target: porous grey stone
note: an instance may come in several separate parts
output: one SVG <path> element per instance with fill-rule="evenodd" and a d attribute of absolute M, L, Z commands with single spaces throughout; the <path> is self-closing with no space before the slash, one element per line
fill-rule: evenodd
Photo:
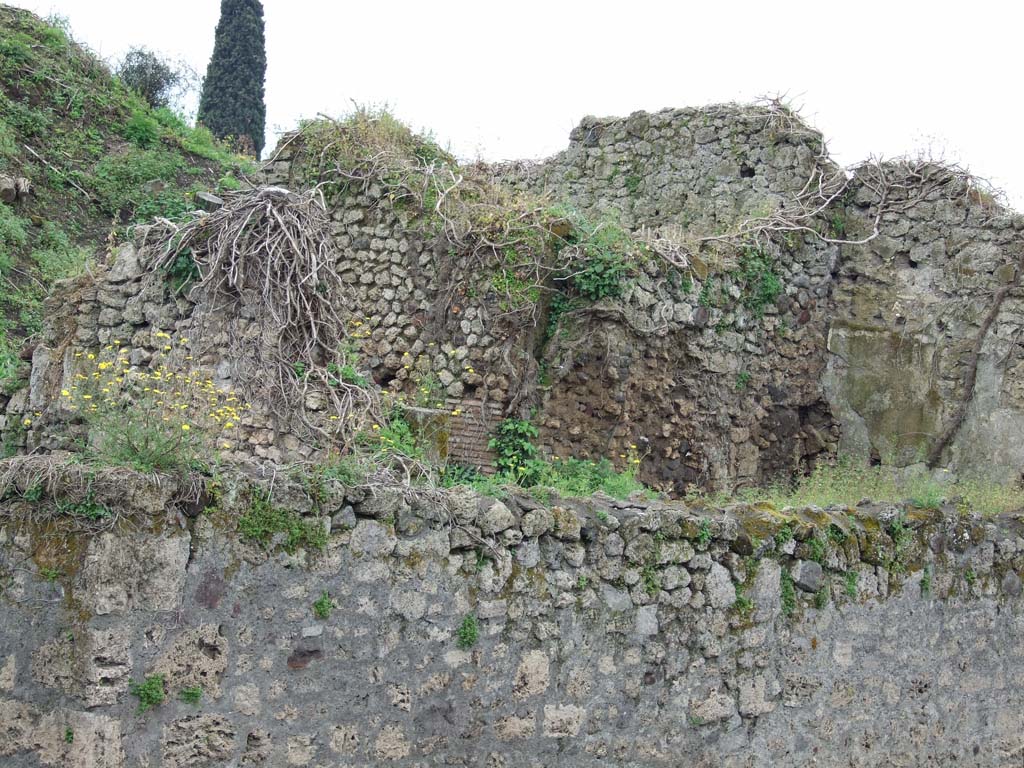
<path fill-rule="evenodd" d="M 791 575 L 796 586 L 806 592 L 816 593 L 821 589 L 824 583 L 824 573 L 822 568 L 817 562 L 801 560 L 795 563 L 791 571 Z"/>
<path fill-rule="evenodd" d="M 509 508 L 501 501 L 495 499 L 484 512 L 479 515 L 476 522 L 481 531 L 486 535 L 491 535 L 499 533 L 511 527 L 515 522 L 515 517 Z"/>
<path fill-rule="evenodd" d="M 351 534 L 350 547 L 354 555 L 376 558 L 390 554 L 395 548 L 397 541 L 395 534 L 385 525 L 374 520 L 360 520 Z"/>
<path fill-rule="evenodd" d="M 736 591 L 728 570 L 715 561 L 711 566 L 705 582 L 705 590 L 707 594 L 709 604 L 715 609 L 723 609 L 731 607 L 736 599 Z"/>

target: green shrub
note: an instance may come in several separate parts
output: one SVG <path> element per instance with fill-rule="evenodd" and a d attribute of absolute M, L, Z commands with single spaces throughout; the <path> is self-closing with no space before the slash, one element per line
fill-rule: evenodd
<path fill-rule="evenodd" d="M 532 441 L 539 434 L 537 428 L 527 420 L 508 418 L 500 423 L 493 437 L 487 445 L 495 454 L 495 465 L 499 473 L 507 476 L 522 485 L 527 486 L 535 485 L 539 479 L 541 472 L 539 467 L 534 462 L 537 451 Z"/>
<path fill-rule="evenodd" d="M 270 547 L 275 535 L 282 534 L 283 538 L 282 547 L 286 552 L 292 553 L 300 547 L 312 551 L 322 551 L 327 545 L 327 533 L 319 520 L 305 520 L 296 513 L 275 507 L 267 496 L 255 491 L 251 497 L 248 510 L 238 519 L 238 529 L 243 537 L 257 542 L 265 549 Z"/>
<path fill-rule="evenodd" d="M 583 221 L 577 224 L 577 243 L 581 256 L 578 264 L 573 264 L 571 282 L 580 295 L 591 301 L 620 296 L 634 272 L 634 266 L 629 262 L 637 253 L 637 247 L 631 236 L 618 225 L 606 221 L 593 227 Z"/>
<path fill-rule="evenodd" d="M 479 633 L 479 627 L 477 619 L 475 615 L 466 615 L 457 630 L 456 634 L 458 647 L 466 651 L 478 643 Z"/>
<path fill-rule="evenodd" d="M 139 147 L 148 148 L 157 143 L 160 135 L 160 125 L 157 120 L 145 111 L 138 110 L 133 112 L 130 118 L 122 130 L 124 136 Z"/>
<path fill-rule="evenodd" d="M 181 293 L 190 285 L 200 279 L 201 271 L 192 254 L 190 248 L 179 253 L 166 269 L 166 275 L 175 293 Z"/>
<path fill-rule="evenodd" d="M 329 594 L 326 590 L 321 593 L 319 598 L 313 604 L 313 611 L 315 616 L 319 619 L 325 620 L 329 618 L 333 607 L 333 603 Z"/>
<path fill-rule="evenodd" d="M 852 598 L 856 598 L 858 593 L 858 584 L 859 578 L 857 572 L 852 570 L 846 572 L 844 579 L 844 590 L 848 597 Z"/>
<path fill-rule="evenodd" d="M 178 176 L 186 171 L 185 159 L 179 154 L 160 148 L 145 149 L 133 146 L 121 153 L 104 158 L 96 166 L 92 181 L 102 209 L 110 215 L 125 215 L 134 220 L 146 220 L 156 216 L 179 217 L 190 209 L 189 194 L 177 187 Z M 167 186 L 160 191 L 154 191 L 152 183 L 159 185 L 161 181 Z"/>
<path fill-rule="evenodd" d="M 743 251 L 737 276 L 743 290 L 741 302 L 753 314 L 758 317 L 763 315 L 767 307 L 775 303 L 783 289 L 781 281 L 774 271 L 774 262 L 764 251 L 748 246 Z"/>
<path fill-rule="evenodd" d="M 10 207 L 0 204 L 0 271 L 7 272 L 13 265 L 10 251 L 26 246 L 28 240 L 27 230 L 28 222 L 14 214 Z"/>
<path fill-rule="evenodd" d="M 780 584 L 780 596 L 783 615 L 790 616 L 795 612 L 797 601 L 795 585 L 791 575 L 787 570 L 783 569 L 781 573 Z"/>
<path fill-rule="evenodd" d="M 129 691 L 132 695 L 138 697 L 139 701 L 138 713 L 143 713 L 152 708 L 161 705 L 165 699 L 164 676 L 160 674 L 154 674 L 146 677 L 142 683 L 130 682 Z"/>
<path fill-rule="evenodd" d="M 198 705 L 203 695 L 203 690 L 200 685 L 183 688 L 179 693 L 179 697 L 183 702 L 194 705 Z"/>
<path fill-rule="evenodd" d="M 410 425 L 406 418 L 402 409 L 396 408 L 385 423 L 376 425 L 374 431 L 378 445 L 378 455 L 405 457 L 416 460 L 422 459 L 423 454 Z"/>

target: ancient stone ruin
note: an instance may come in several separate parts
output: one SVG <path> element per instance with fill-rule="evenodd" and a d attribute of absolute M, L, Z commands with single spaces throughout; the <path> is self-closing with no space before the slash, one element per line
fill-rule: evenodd
<path fill-rule="evenodd" d="M 48 301 L 45 330 L 32 347 L 30 383 L 8 399 L 3 434 L 18 455 L 0 464 L 0 763 L 113 768 L 153 766 L 734 766 L 1017 765 L 1024 759 L 1022 605 L 1024 538 L 1019 512 L 984 516 L 962 501 L 884 503 L 855 497 L 827 508 L 709 501 L 842 460 L 1012 485 L 1024 472 L 1024 220 L 959 169 L 907 160 L 841 169 L 829 159 L 822 137 L 779 104 L 682 109 L 582 121 L 565 151 L 543 162 L 461 167 L 434 144 L 382 122 L 314 123 L 285 136 L 249 190 L 203 198 L 204 214 L 136 228 L 96 273 L 63 283 Z M 167 365 L 189 361 L 188 385 L 198 385 L 233 431 L 209 466 L 180 474 L 94 466 L 80 458 L 91 433 L 73 392 L 90 380 L 94 356 L 114 371 L 146 371 L 179 387 Z M 420 468 L 441 463 L 485 480 L 502 466 L 492 438 L 510 420 L 538 430 L 530 449 L 545 460 L 607 459 L 651 488 L 621 498 L 427 482 Z M 360 474 L 339 469 L 363 444 L 378 447 L 394 403 L 401 403 L 419 453 Z"/>

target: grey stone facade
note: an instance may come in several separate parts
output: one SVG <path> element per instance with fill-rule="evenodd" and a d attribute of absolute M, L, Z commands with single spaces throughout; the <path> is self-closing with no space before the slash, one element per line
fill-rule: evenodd
<path fill-rule="evenodd" d="M 3 765 L 114 768 L 246 765 L 294 766 L 741 766 L 1012 765 L 1024 754 L 1021 592 L 1024 546 L 1019 522 L 867 505 L 837 510 L 702 509 L 650 501 L 558 500 L 546 507 L 524 496 L 498 501 L 458 490 L 442 496 L 395 491 L 334 488 L 316 503 L 279 477 L 274 502 L 320 519 L 332 532 L 324 553 L 267 551 L 241 537 L 233 524 L 245 510 L 245 492 L 226 491 L 220 510 L 198 515 L 184 530 L 142 510 L 160 497 L 173 508 L 174 488 L 140 484 L 136 502 L 118 509 L 135 527 L 76 537 L 70 550 L 54 546 L 53 529 L 27 520 L 28 502 L 5 501 L 0 536 L 3 617 L 0 627 L 0 753 Z M 167 699 L 143 714 L 128 686 L 156 672 L 164 675 Z M 331 609 L 319 619 L 312 606 L 326 591 Z M 181 690 L 201 687 L 198 705 L 180 700 Z M 102 490 L 100 500 L 114 504 L 115 491 Z"/>

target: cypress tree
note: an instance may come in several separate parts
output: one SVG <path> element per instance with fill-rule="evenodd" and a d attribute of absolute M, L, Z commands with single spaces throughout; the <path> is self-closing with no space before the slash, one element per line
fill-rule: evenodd
<path fill-rule="evenodd" d="M 261 0 L 221 0 L 221 15 L 216 29 L 214 48 L 203 85 L 197 119 L 219 138 L 234 137 L 241 149 L 251 148 L 258 158 L 264 144 L 265 120 L 264 85 L 266 66 L 263 9 Z"/>

